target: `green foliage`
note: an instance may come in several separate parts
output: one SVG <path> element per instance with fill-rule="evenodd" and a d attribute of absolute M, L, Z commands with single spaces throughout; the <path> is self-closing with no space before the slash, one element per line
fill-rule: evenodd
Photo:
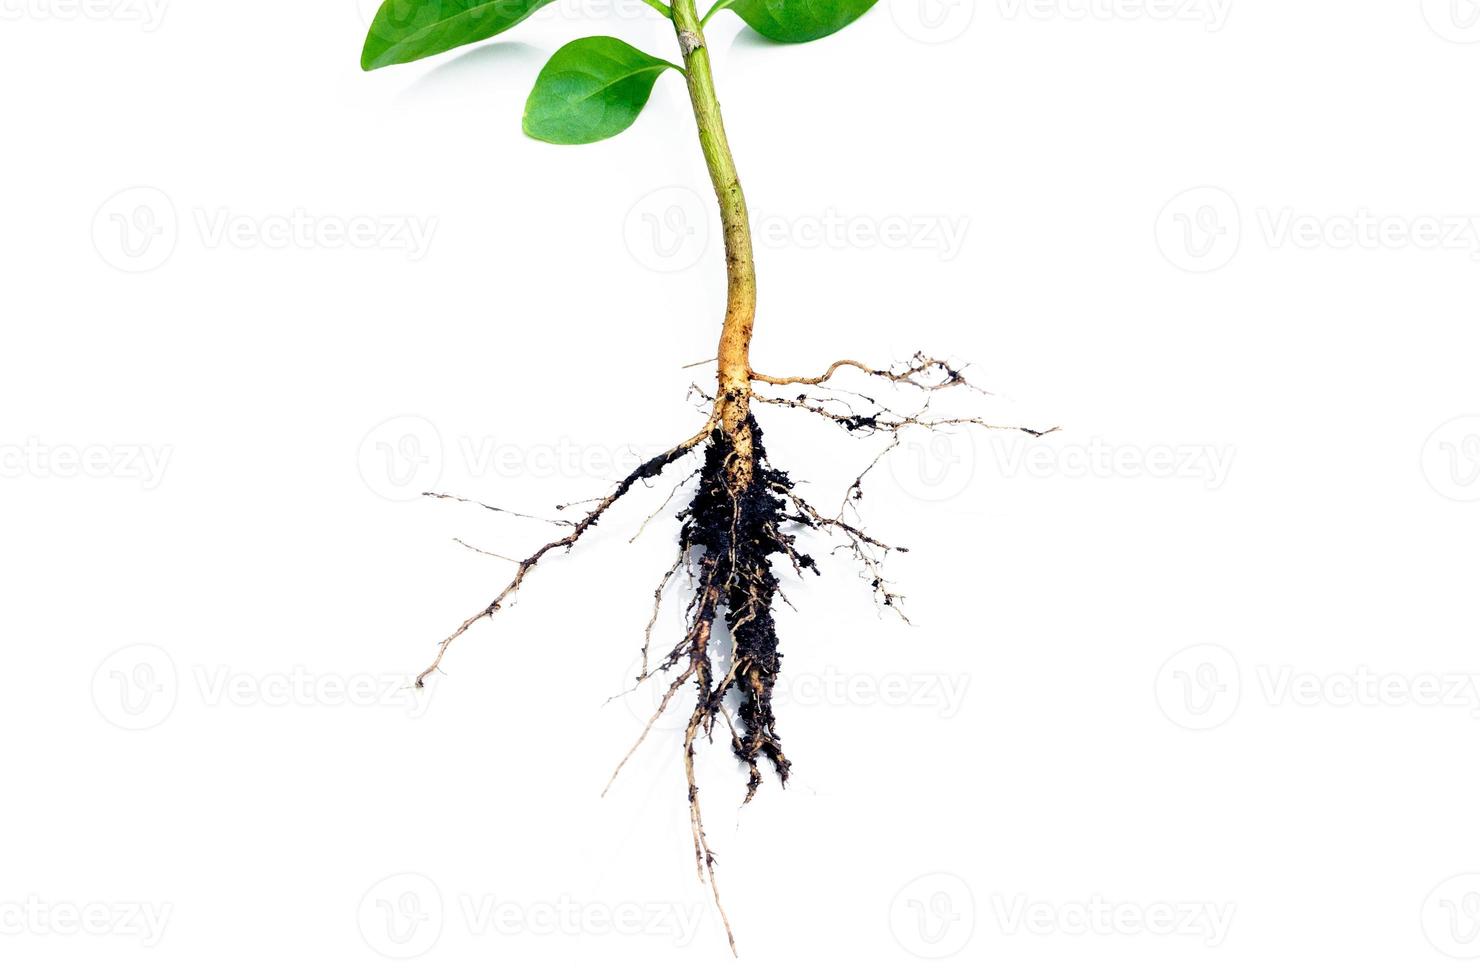
<path fill-rule="evenodd" d="M 535 139 L 561 144 L 585 144 L 609 138 L 631 127 L 647 103 L 659 75 L 671 68 L 683 71 L 680 67 L 647 54 L 613 37 L 590 37 L 571 42 L 554 54 L 541 72 L 525 107 L 524 132 Z M 361 66 L 365 71 L 411 62 L 491 38 L 519 24 L 554 0 L 384 0 L 372 23 L 362 51 Z M 874 6 L 877 0 L 716 0 L 705 21 L 724 9 L 733 9 L 750 27 L 767 38 L 784 43 L 802 43 L 825 37 L 854 22 Z M 672 17 L 672 10 L 661 0 L 643 0 L 663 15 Z"/>
<path fill-rule="evenodd" d="M 767 38 L 784 43 L 801 43 L 813 41 L 834 33 L 854 22 L 874 6 L 877 0 L 736 0 L 730 6 L 750 27 Z"/>
<path fill-rule="evenodd" d="M 552 0 L 385 0 L 372 23 L 362 52 L 361 65 L 367 71 L 417 60 L 490 38 L 517 25 Z"/>
<path fill-rule="evenodd" d="M 557 51 L 540 73 L 526 106 L 523 129 L 530 137 L 557 144 L 586 144 L 612 137 L 631 126 L 648 101 L 658 77 L 666 70 L 679 67 L 651 56 L 616 38 L 599 36 L 576 40 Z"/>

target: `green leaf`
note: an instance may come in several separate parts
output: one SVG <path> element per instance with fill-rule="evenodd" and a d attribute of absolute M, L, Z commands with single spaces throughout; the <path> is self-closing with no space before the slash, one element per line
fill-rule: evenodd
<path fill-rule="evenodd" d="M 834 33 L 854 22 L 876 4 L 877 0 L 735 0 L 731 7 L 750 27 L 767 38 L 784 43 L 801 43 L 813 41 Z"/>
<path fill-rule="evenodd" d="M 517 25 L 552 0 L 385 0 L 372 22 L 362 53 L 362 68 L 368 71 L 391 65 L 410 62 L 493 37 Z"/>
<path fill-rule="evenodd" d="M 650 56 L 616 38 L 599 36 L 572 41 L 554 54 L 539 75 L 526 106 L 523 131 L 536 139 L 559 144 L 586 144 L 609 138 L 629 128 L 647 103 L 658 77 L 665 71 L 678 66 Z"/>

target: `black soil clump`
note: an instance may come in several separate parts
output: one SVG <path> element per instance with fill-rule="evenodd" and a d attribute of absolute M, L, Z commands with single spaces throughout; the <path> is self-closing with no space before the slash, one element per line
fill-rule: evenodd
<path fill-rule="evenodd" d="M 780 586 L 770 564 L 773 556 L 786 554 L 798 567 L 816 569 L 813 560 L 795 550 L 795 538 L 780 531 L 786 520 L 787 495 L 795 486 L 786 473 L 769 467 L 762 443 L 762 433 L 752 417 L 746 420 L 752 445 L 751 478 L 746 482 L 735 480 L 735 448 L 731 437 L 717 429 L 708 443 L 695 498 L 679 516 L 682 523 L 681 543 L 698 567 L 699 590 L 692 611 L 699 633 L 708 641 L 709 625 L 720 612 L 732 638 L 733 655 L 724 676 L 716 683 L 707 644 L 692 643 L 683 651 L 675 651 L 674 664 L 687 652 L 700 686 L 700 706 L 707 731 L 723 711 L 726 697 L 735 692 L 738 703 L 732 737 L 733 752 L 749 767 L 748 803 L 762 782 L 759 760 L 768 758 L 784 786 L 792 765 L 783 752 L 771 701 L 782 664 L 773 612 Z"/>

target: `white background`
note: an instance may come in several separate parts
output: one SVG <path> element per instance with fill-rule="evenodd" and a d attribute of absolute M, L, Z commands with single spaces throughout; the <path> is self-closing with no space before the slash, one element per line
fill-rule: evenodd
<path fill-rule="evenodd" d="M 914 443 L 875 479 L 865 505 L 875 532 L 914 549 L 892 567 L 916 625 L 881 618 L 845 561 L 795 587 L 780 620 L 790 688 L 779 715 L 796 779 L 739 809 L 744 780 L 722 743 L 703 752 L 704 801 L 742 956 L 733 965 L 691 859 L 677 733 L 660 729 L 604 801 L 598 792 L 639 729 L 647 694 L 620 701 L 676 527 L 668 516 L 626 541 L 683 472 L 622 504 L 574 556 L 539 568 L 514 609 L 467 636 L 427 695 L 404 690 L 442 636 L 495 592 L 507 567 L 452 542 L 523 555 L 544 530 L 466 505 L 413 499 L 430 488 L 530 510 L 600 494 L 632 453 L 678 442 L 701 420 L 683 394 L 714 346 L 723 269 L 681 79 L 668 75 L 632 131 L 593 148 L 548 147 L 520 136 L 521 104 L 547 53 L 580 33 L 611 33 L 673 58 L 671 29 L 642 4 L 557 4 L 494 45 L 364 76 L 356 64 L 372 3 L 2 0 L 4 379 L 0 387 L 5 678 L 0 711 L 9 792 L 0 822 L 0 963 L 8 976 L 510 976 L 585 968 L 620 977 L 684 970 L 961 977 L 1342 975 L 1468 977 L 1480 952 L 1476 833 L 1476 504 L 1480 491 L 1474 94 L 1480 25 L 1446 2 L 943 3 L 887 0 L 847 32 L 801 49 L 764 45 L 723 14 L 709 31 L 732 142 L 764 235 L 755 364 L 768 373 L 812 372 L 838 356 L 885 362 L 922 349 L 972 363 L 992 420 L 1065 428 L 1047 441 L 965 434 Z M 874 449 L 811 418 L 764 413 L 772 457 L 829 502 Z M 393 237 L 346 246 L 335 229 L 359 220 Z M 922 235 L 887 247 L 869 235 L 902 218 Z"/>

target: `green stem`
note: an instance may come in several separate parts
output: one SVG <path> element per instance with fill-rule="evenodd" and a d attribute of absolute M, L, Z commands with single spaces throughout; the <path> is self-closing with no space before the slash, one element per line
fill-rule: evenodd
<path fill-rule="evenodd" d="M 756 307 L 756 282 L 753 248 L 748 210 L 727 137 L 715 88 L 710 59 L 695 0 L 673 0 L 673 18 L 685 64 L 687 81 L 703 154 L 719 204 L 725 244 L 728 279 L 727 309 L 719 349 L 719 374 L 720 398 L 732 409 L 724 420 L 727 431 L 740 426 L 748 416 L 751 377 L 749 352 Z"/>
<path fill-rule="evenodd" d="M 672 18 L 672 12 L 668 5 L 659 0 L 644 0 L 645 3 L 665 16 L 670 19 Z"/>

